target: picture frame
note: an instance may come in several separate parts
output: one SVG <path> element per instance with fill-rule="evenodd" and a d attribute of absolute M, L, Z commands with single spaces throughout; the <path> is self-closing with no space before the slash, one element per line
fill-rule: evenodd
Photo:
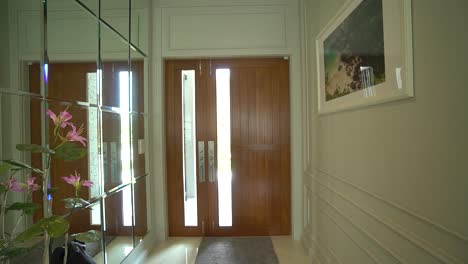
<path fill-rule="evenodd" d="M 414 97 L 413 74 L 413 54 L 412 31 L 411 0 L 349 0 L 318 35 L 316 39 L 318 94 L 318 114 L 325 114 L 368 106 L 401 99 Z"/>

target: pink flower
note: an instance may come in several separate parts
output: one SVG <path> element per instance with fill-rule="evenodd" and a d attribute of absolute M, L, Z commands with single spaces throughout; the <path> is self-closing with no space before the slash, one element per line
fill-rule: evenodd
<path fill-rule="evenodd" d="M 85 148 L 87 139 L 79 135 L 83 132 L 83 124 L 77 131 L 75 126 L 71 123 L 69 123 L 70 127 L 72 128 L 67 134 L 65 138 L 66 141 L 71 142 L 80 142 Z"/>
<path fill-rule="evenodd" d="M 8 189 L 14 192 L 21 192 L 25 189 L 24 188 L 21 183 L 17 183 L 15 178 L 10 179 L 2 183 L 0 183 Z"/>
<path fill-rule="evenodd" d="M 36 177 L 29 177 L 27 180 L 27 189 L 33 192 L 39 190 L 39 185 L 35 183 Z"/>
<path fill-rule="evenodd" d="M 55 125 L 55 126 L 59 126 L 63 128 L 72 123 L 66 122 L 72 119 L 72 115 L 70 114 L 65 110 L 61 112 L 60 113 L 58 117 L 57 116 L 54 112 L 49 109 L 47 109 L 46 112 L 47 114 L 52 120 Z"/>
<path fill-rule="evenodd" d="M 63 180 L 69 184 L 74 186 L 75 190 L 75 195 L 78 196 L 80 188 L 83 186 L 86 187 L 93 187 L 94 183 L 93 182 L 88 180 L 84 180 L 80 181 L 80 174 L 78 174 L 75 170 L 75 174 L 73 176 L 73 174 L 67 177 L 62 177 Z"/>
<path fill-rule="evenodd" d="M 92 181 L 88 180 L 84 180 L 82 184 L 82 186 L 87 187 L 93 187 L 94 183 Z"/>
<path fill-rule="evenodd" d="M 63 180 L 69 184 L 73 185 L 75 188 L 79 188 L 80 186 L 80 174 L 78 174 L 75 170 L 75 175 L 73 175 L 73 174 L 68 177 L 62 177 Z"/>

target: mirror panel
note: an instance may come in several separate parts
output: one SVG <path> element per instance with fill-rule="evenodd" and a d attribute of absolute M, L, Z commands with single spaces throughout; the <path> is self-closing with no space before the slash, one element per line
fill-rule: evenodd
<path fill-rule="evenodd" d="M 142 114 L 132 114 L 130 117 L 132 126 L 131 131 L 133 155 L 132 156 L 132 174 L 134 178 L 145 176 L 148 172 L 146 159 L 147 157 L 146 153 L 148 152 L 148 142 L 145 136 L 145 129 L 147 122 L 147 117 Z"/>
<path fill-rule="evenodd" d="M 133 219 L 132 195 L 131 184 L 122 189 L 104 198 L 105 210 L 105 233 L 104 237 L 106 245 L 106 252 L 105 252 L 107 263 L 120 263 L 133 249 Z"/>
<path fill-rule="evenodd" d="M 47 70 L 47 98 L 64 101 L 79 102 L 84 102 L 98 105 L 96 100 L 98 92 L 96 85 L 90 85 L 90 74 L 96 75 L 97 70 L 98 44 L 98 20 L 74 0 L 65 0 L 63 1 L 47 1 L 47 44 L 48 64 L 44 64 Z M 33 67 L 38 67 L 38 65 L 33 65 Z"/>
<path fill-rule="evenodd" d="M 135 246 L 140 243 L 148 231 L 148 225 L 147 227 L 148 219 L 148 214 L 149 216 L 147 205 L 147 177 L 142 177 L 138 179 L 134 185 L 135 217 L 135 223 L 134 236 Z"/>
<path fill-rule="evenodd" d="M 43 170 L 48 162 L 47 154 L 18 151 L 15 144 L 34 144 L 51 148 L 61 148 L 63 143 L 73 138 L 69 133 L 74 131 L 86 140 L 75 138 L 71 144 L 82 149 L 79 159 L 68 161 L 52 159 L 50 165 L 51 186 L 58 189 L 47 197 L 51 203 L 51 213 L 55 215 L 69 215 L 66 198 L 74 197 L 89 201 L 91 210 L 73 210 L 73 214 L 66 217 L 70 224 L 70 235 L 91 230 L 103 230 L 99 241 L 87 243 L 87 253 L 98 263 L 120 263 L 143 238 L 147 231 L 147 163 L 148 154 L 146 132 L 145 92 L 147 88 L 147 63 L 145 55 L 147 49 L 148 11 L 148 0 L 71 0 L 21 1 L 7 0 L 0 11 L 0 33 L 9 40 L 0 42 L 0 159 L 16 159 Z M 33 215 L 20 218 L 20 213 L 13 211 L 7 215 L 6 228 L 13 228 L 19 222 L 15 232 L 25 230 L 42 218 L 43 210 L 39 208 Z M 8 203 L 30 201 L 44 207 L 42 191 L 37 191 L 30 197 L 24 193 L 13 193 L 8 196 Z M 41 263 L 42 251 L 38 249 L 10 261 L 10 263 Z M 70 123 L 57 129 L 47 110 L 59 115 L 65 111 L 71 115 Z M 79 192 L 65 179 L 78 174 L 81 181 L 93 181 L 93 187 L 81 187 Z M 52 249 L 59 248 L 66 240 L 63 236 L 52 240 Z M 16 176 L 23 183 L 32 173 L 23 173 Z M 40 175 L 33 174 L 38 184 L 43 184 Z M 0 175 L 0 181 L 6 181 L 6 175 Z M 42 243 L 40 239 L 31 243 Z"/>

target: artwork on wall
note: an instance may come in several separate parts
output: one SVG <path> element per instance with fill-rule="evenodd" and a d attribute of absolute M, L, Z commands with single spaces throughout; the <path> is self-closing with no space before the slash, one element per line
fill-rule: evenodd
<path fill-rule="evenodd" d="M 316 41 L 318 70 L 318 98 L 319 114 L 328 113 L 386 102 L 414 96 L 413 84 L 411 12 L 411 0 L 351 0 L 344 6 L 318 36 Z"/>

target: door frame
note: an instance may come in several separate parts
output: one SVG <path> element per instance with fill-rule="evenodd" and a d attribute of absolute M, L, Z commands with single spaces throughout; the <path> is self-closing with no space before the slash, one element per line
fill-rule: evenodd
<path fill-rule="evenodd" d="M 168 217 L 169 235 L 176 236 L 206 236 L 275 235 L 291 235 L 291 194 L 290 147 L 290 113 L 286 116 L 282 115 L 283 111 L 290 111 L 289 63 L 287 58 L 277 57 L 256 57 L 252 58 L 177 59 L 168 59 L 164 61 L 165 68 L 165 99 L 168 103 L 165 107 L 166 113 L 164 117 L 166 135 L 164 144 L 170 144 L 172 148 L 166 148 L 166 170 L 170 175 L 166 174 L 166 178 Z M 220 227 L 218 221 L 218 189 L 210 182 L 200 183 L 199 176 L 200 161 L 197 153 L 195 170 L 197 187 L 198 226 L 187 226 L 183 224 L 184 214 L 183 190 L 184 160 L 183 144 L 184 128 L 182 124 L 183 102 L 183 93 L 180 89 L 180 75 L 183 70 L 193 70 L 196 76 L 195 81 L 198 92 L 194 96 L 197 122 L 195 142 L 204 142 L 206 152 L 206 141 L 216 142 L 216 114 L 212 115 L 216 110 L 216 88 L 214 70 L 226 67 L 238 70 L 254 67 L 257 71 L 266 68 L 279 71 L 272 75 L 277 76 L 279 82 L 277 92 L 283 95 L 275 98 L 283 98 L 287 100 L 270 100 L 272 115 L 279 114 L 276 126 L 271 123 L 273 130 L 288 127 L 280 132 L 271 134 L 271 142 L 265 138 L 257 143 L 234 143 L 241 149 L 240 144 L 274 144 L 281 147 L 280 154 L 275 157 L 281 160 L 281 173 L 275 175 L 271 188 L 288 185 L 289 189 L 281 189 L 281 198 L 273 202 L 274 196 L 269 197 L 266 201 L 281 204 L 281 220 L 275 224 L 269 222 L 253 227 L 245 222 L 252 211 L 243 211 L 246 218 L 237 219 L 237 224 L 230 227 Z M 274 219 L 276 210 L 266 206 L 266 219 Z M 235 197 L 233 189 L 233 203 L 237 200 L 237 205 L 241 204 Z M 280 103 L 275 111 L 274 103 Z M 240 130 L 240 123 L 235 122 L 231 125 L 237 124 Z M 241 177 L 237 179 L 246 182 Z M 248 98 L 238 99 L 242 101 Z M 283 204 L 286 198 L 288 202 Z M 244 199 L 243 203 L 249 202 Z M 284 214 L 288 215 L 284 218 Z"/>
<path fill-rule="evenodd" d="M 149 129 L 152 133 L 151 144 L 150 148 L 152 157 L 150 170 L 153 176 L 150 183 L 152 192 L 150 197 L 152 206 L 151 227 L 154 231 L 153 236 L 154 241 L 163 241 L 167 239 L 169 231 L 168 222 L 168 217 L 166 179 L 166 169 L 165 118 L 165 101 L 164 62 L 169 59 L 196 59 L 209 57 L 214 58 L 241 58 L 264 57 L 287 57 L 289 61 L 290 112 L 291 154 L 291 235 L 294 240 L 300 240 L 303 228 L 303 176 L 312 159 L 311 155 L 303 150 L 304 145 L 309 138 L 309 130 L 305 131 L 314 120 L 303 119 L 303 103 L 307 98 L 304 91 L 305 83 L 305 77 L 304 61 L 301 55 L 301 49 L 292 48 L 291 52 L 266 54 L 255 54 L 243 52 L 226 52 L 221 56 L 217 53 L 210 54 L 205 51 L 196 52 L 190 55 L 176 56 L 166 56 L 157 44 L 162 40 L 155 38 L 155 53 L 152 62 L 150 71 L 154 89 L 148 89 L 151 102 L 152 119 L 150 120 Z M 310 113 L 305 113 L 304 117 L 311 117 Z M 307 133 L 303 137 L 303 130 Z"/>

